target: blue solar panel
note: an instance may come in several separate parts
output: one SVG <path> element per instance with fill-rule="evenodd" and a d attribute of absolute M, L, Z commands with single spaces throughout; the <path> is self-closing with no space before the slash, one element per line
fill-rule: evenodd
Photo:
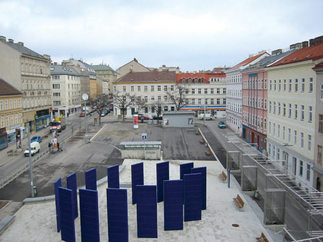
<path fill-rule="evenodd" d="M 202 174 L 200 173 L 195 173 L 193 174 L 185 174 L 184 177 L 184 221 L 202 220 L 201 219 L 202 197 Z"/>
<path fill-rule="evenodd" d="M 158 238 L 157 223 L 157 201 L 156 186 L 146 185 L 147 186 L 141 185 L 137 185 L 137 234 L 139 238 Z"/>
<path fill-rule="evenodd" d="M 119 176 L 119 165 L 117 165 L 107 168 L 108 182 L 108 188 L 118 188 L 120 187 Z"/>
<path fill-rule="evenodd" d="M 66 177 L 67 184 L 67 188 L 72 190 L 73 210 L 74 212 L 74 218 L 77 218 L 78 216 L 78 211 L 77 194 L 77 178 L 76 173 L 74 173 Z"/>
<path fill-rule="evenodd" d="M 206 209 L 207 197 L 207 168 L 205 167 L 199 167 L 197 168 L 193 168 L 191 169 L 191 173 L 201 173 L 202 175 L 202 206 L 202 210 L 204 210 Z"/>
<path fill-rule="evenodd" d="M 61 222 L 60 221 L 61 229 L 61 239 L 65 241 L 75 241 L 75 231 L 73 205 L 72 194 L 72 190 L 60 187 L 58 188 L 59 192 L 60 216 Z"/>
<path fill-rule="evenodd" d="M 194 166 L 194 163 L 192 162 L 193 163 L 189 163 L 181 164 L 180 167 L 180 179 L 183 179 L 184 178 L 184 174 L 189 174 L 191 172 L 191 168 L 195 167 Z"/>
<path fill-rule="evenodd" d="M 163 181 L 165 180 L 169 180 L 169 162 L 168 161 L 166 162 L 157 163 L 156 165 L 157 181 L 157 195 L 158 193 L 157 201 L 159 202 L 163 201 Z"/>
<path fill-rule="evenodd" d="M 143 163 L 141 162 L 142 163 L 133 164 L 131 167 L 132 186 L 132 204 L 135 204 L 137 199 L 136 190 L 136 185 L 144 185 L 144 176 Z"/>
<path fill-rule="evenodd" d="M 79 189 L 80 203 L 80 210 L 81 230 L 81 234 L 82 242 L 99 242 L 100 240 L 99 225 L 99 221 L 98 198 L 98 192 L 94 190 Z"/>
<path fill-rule="evenodd" d="M 183 192 L 184 194 L 183 180 L 166 180 L 163 182 L 164 186 L 164 230 L 182 230 L 183 228 Z"/>
<path fill-rule="evenodd" d="M 60 205 L 59 200 L 59 190 L 58 188 L 62 186 L 61 183 L 61 178 L 58 178 L 54 183 L 55 198 L 56 212 L 57 229 L 57 232 L 60 232 L 61 229 L 60 224 L 60 208 L 59 203 Z"/>
<path fill-rule="evenodd" d="M 96 169 L 94 168 L 91 169 L 85 172 L 85 179 L 86 189 L 95 190 L 97 190 L 97 186 L 96 173 Z"/>
<path fill-rule="evenodd" d="M 128 233 L 128 210 L 127 193 L 127 189 L 109 188 L 107 190 L 107 201 L 108 223 L 108 232 L 109 242 L 127 242 L 129 238 Z"/>

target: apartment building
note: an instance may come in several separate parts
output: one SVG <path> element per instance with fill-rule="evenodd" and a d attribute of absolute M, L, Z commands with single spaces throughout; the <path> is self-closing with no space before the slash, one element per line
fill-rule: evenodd
<path fill-rule="evenodd" d="M 53 106 L 52 111 L 54 117 L 61 115 L 65 116 L 76 112 L 81 110 L 81 92 L 80 75 L 73 67 L 60 65 L 51 65 L 50 69 L 51 73 L 51 82 Z"/>
<path fill-rule="evenodd" d="M 176 72 L 163 71 L 159 72 L 159 71 L 147 72 L 130 72 L 118 79 L 113 83 L 113 91 L 114 95 L 123 96 L 130 102 L 131 97 L 134 101 L 125 111 L 125 117 L 131 117 L 134 112 L 140 112 L 147 115 L 151 117 L 156 116 L 158 111 L 175 111 L 176 109 L 175 105 L 170 99 L 168 93 L 176 91 Z M 115 103 L 114 108 L 114 115 L 120 115 L 121 113 L 120 106 L 119 108 Z M 144 103 L 140 105 L 136 104 L 135 100 L 139 99 L 144 101 Z"/>
<path fill-rule="evenodd" d="M 14 87 L 4 80 L 0 78 L 0 137 L 0 150 L 1 150 L 7 147 L 9 143 L 12 143 L 16 141 L 16 130 L 23 130 L 23 94 L 18 89 Z"/>
<path fill-rule="evenodd" d="M 267 71 L 265 67 L 283 58 L 292 53 L 292 51 L 288 51 L 283 53 L 281 49 L 273 51 L 271 56 L 267 56 L 262 59 L 254 64 L 250 65 L 242 72 L 242 136 L 246 141 L 255 145 L 257 149 L 261 151 L 266 150 L 267 124 Z"/>
<path fill-rule="evenodd" d="M 112 69 L 109 65 L 101 64 L 99 65 L 92 65 L 92 67 L 96 73 L 97 77 L 101 79 L 102 81 L 102 93 L 106 95 L 112 94 L 112 84 L 117 78 L 117 72 Z"/>
<path fill-rule="evenodd" d="M 123 65 L 116 70 L 118 79 L 127 74 L 130 72 L 148 72 L 151 70 L 147 67 L 146 67 L 140 63 L 138 61 L 135 57 L 133 60 Z"/>
<path fill-rule="evenodd" d="M 225 73 L 221 72 L 219 73 L 180 73 L 176 75 L 177 83 L 182 86 L 185 90 L 185 105 L 181 106 L 181 110 L 190 110 L 195 112 L 196 116 L 200 113 L 210 113 L 218 117 L 225 117 L 226 103 L 226 78 Z"/>
<path fill-rule="evenodd" d="M 323 62 L 318 63 L 313 69 L 316 73 L 316 98 L 315 123 L 315 127 L 316 133 L 314 143 L 314 160 L 313 169 L 314 175 L 313 173 L 314 179 L 313 177 L 314 186 L 317 190 L 322 192 L 323 190 L 322 184 L 323 180 Z"/>
<path fill-rule="evenodd" d="M 31 131 L 39 130 L 48 126 L 50 119 L 51 98 L 50 77 L 50 57 L 47 55 L 41 55 L 30 49 L 24 46 L 23 42 L 16 43 L 11 39 L 6 40 L 6 37 L 2 36 L 0 38 L 0 51 L 2 58 L 0 58 L 0 76 L 16 88 L 23 93 L 23 122 L 25 127 L 28 123 L 29 124 Z"/>
<path fill-rule="evenodd" d="M 252 55 L 248 58 L 229 69 L 225 71 L 226 77 L 227 92 L 226 95 L 227 107 L 227 111 L 226 120 L 228 127 L 241 136 L 242 134 L 242 71 L 248 67 L 248 66 L 253 64 L 257 62 L 263 58 L 270 55 L 263 51 L 256 55 Z"/>
<path fill-rule="evenodd" d="M 316 45 L 312 44 L 309 48 L 306 44 L 300 46 L 299 49 L 289 55 L 266 68 L 268 73 L 268 91 L 267 146 L 268 155 L 274 161 L 276 165 L 280 166 L 297 179 L 302 186 L 302 184 L 312 186 L 314 181 L 313 168 L 316 159 L 315 148 L 316 136 L 319 135 L 317 131 L 319 116 L 317 112 L 320 101 L 317 96 L 319 92 L 315 90 L 319 87 L 317 73 L 312 69 L 319 63 L 323 61 L 323 44 Z M 305 48 L 300 47 L 305 46 Z"/>

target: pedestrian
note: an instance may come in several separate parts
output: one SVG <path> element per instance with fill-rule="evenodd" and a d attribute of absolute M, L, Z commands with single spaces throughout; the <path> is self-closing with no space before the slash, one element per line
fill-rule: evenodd
<path fill-rule="evenodd" d="M 59 152 L 60 150 L 60 145 L 58 141 L 57 143 L 57 148 Z"/>

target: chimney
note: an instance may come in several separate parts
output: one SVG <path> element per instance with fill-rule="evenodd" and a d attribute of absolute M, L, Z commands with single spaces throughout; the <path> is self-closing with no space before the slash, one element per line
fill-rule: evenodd
<path fill-rule="evenodd" d="M 319 45 L 323 43 L 323 36 L 320 36 L 314 39 L 310 39 L 310 46 L 314 46 Z"/>
<path fill-rule="evenodd" d="M 4 36 L 0 36 L 0 41 L 6 41 L 6 37 Z"/>
<path fill-rule="evenodd" d="M 21 42 L 16 43 L 21 46 L 24 46 L 24 44 L 25 43 Z"/>
<path fill-rule="evenodd" d="M 282 49 L 279 49 L 272 51 L 272 55 L 278 55 L 282 53 Z"/>
<path fill-rule="evenodd" d="M 12 39 L 8 39 L 9 44 L 10 43 L 14 43 L 14 40 Z"/>
<path fill-rule="evenodd" d="M 308 46 L 308 41 L 303 41 L 302 44 L 302 48 L 307 48 Z"/>

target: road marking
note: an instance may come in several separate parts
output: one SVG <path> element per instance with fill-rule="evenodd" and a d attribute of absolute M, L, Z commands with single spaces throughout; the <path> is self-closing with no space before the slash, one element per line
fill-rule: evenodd
<path fill-rule="evenodd" d="M 97 136 L 106 125 L 105 123 L 102 128 L 89 140 L 91 141 Z"/>

